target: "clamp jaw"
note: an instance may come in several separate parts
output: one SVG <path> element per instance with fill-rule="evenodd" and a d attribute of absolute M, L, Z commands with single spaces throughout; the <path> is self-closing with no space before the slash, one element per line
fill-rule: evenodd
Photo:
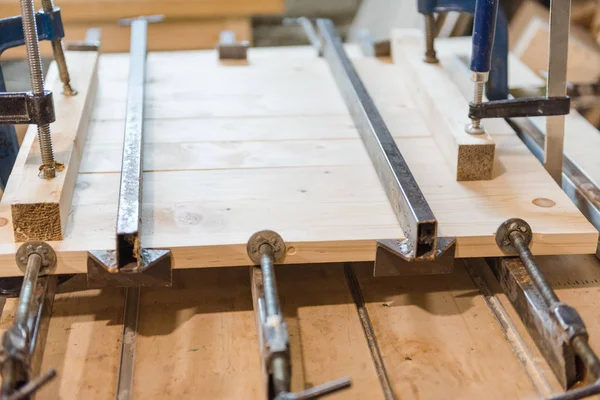
<path fill-rule="evenodd" d="M 487 98 L 495 100 L 506 99 L 509 93 L 508 82 L 508 21 L 503 8 L 496 3 L 497 14 L 494 15 L 495 34 L 495 38 L 486 50 L 486 57 L 490 60 L 493 67 L 489 74 L 489 79 L 486 86 L 485 85 Z M 438 63 L 434 46 L 435 31 L 434 22 L 434 14 L 445 12 L 459 12 L 475 14 L 475 23 L 477 23 L 478 17 L 478 10 L 476 6 L 476 0 L 417 0 L 417 6 L 418 12 L 424 15 L 426 28 L 427 38 L 425 57 L 425 61 L 431 63 Z M 476 50 L 474 43 L 473 54 L 480 51 L 479 47 L 483 44 L 478 41 Z"/>
<path fill-rule="evenodd" d="M 0 67 L 0 109 L 2 113 L 0 117 L 0 136 L 3 147 L 0 152 L 0 185 L 5 186 L 15 161 L 18 150 L 18 142 L 13 124 L 37 124 L 45 125 L 55 121 L 54 108 L 51 92 L 45 91 L 41 94 L 35 94 L 31 92 L 7 92 L 4 76 Z M 35 13 L 35 25 L 37 32 L 38 40 L 59 41 L 64 37 L 64 32 L 60 10 L 57 6 L 48 11 L 42 11 Z M 8 17 L 0 20 L 0 55 L 8 49 L 24 45 L 23 16 Z"/>

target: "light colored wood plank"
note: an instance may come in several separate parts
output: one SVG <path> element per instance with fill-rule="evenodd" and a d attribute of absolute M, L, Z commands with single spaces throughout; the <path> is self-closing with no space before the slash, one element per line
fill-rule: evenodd
<path fill-rule="evenodd" d="M 450 165 L 455 172 L 456 180 L 465 181 L 488 180 L 492 178 L 495 153 L 495 144 L 491 136 L 487 133 L 479 135 L 471 135 L 465 132 L 465 127 L 469 121 L 467 117 L 468 102 L 457 100 L 462 98 L 458 90 L 449 78 L 441 65 L 424 63 L 422 57 L 424 42 L 422 33 L 418 31 L 398 30 L 393 32 L 392 47 L 393 57 L 396 64 L 400 65 L 407 76 L 406 82 L 432 134 Z"/>
<path fill-rule="evenodd" d="M 383 394 L 358 315 L 345 279 L 342 264 L 329 265 L 331 266 L 315 265 L 281 266 L 276 269 L 279 294 L 283 313 L 290 332 L 290 341 L 293 360 L 292 379 L 292 390 L 299 391 L 321 383 L 347 376 L 353 380 L 351 388 L 331 395 L 331 399 L 383 399 Z"/>
<path fill-rule="evenodd" d="M 142 289 L 141 296 L 134 375 L 134 398 L 237 398 L 258 399 L 265 398 L 261 385 L 259 352 L 250 286 L 248 268 L 193 271 L 181 271 L 174 275 L 174 287 L 166 289 Z"/>
<path fill-rule="evenodd" d="M 224 30 L 230 30 L 236 33 L 237 40 L 243 40 L 252 41 L 252 29 L 250 17 L 230 17 L 209 19 L 174 21 L 167 21 L 160 23 L 148 24 L 148 51 L 194 50 L 215 48 L 219 40 L 219 33 Z M 81 23 L 65 23 L 65 41 L 72 41 L 84 40 L 88 28 L 100 28 L 102 32 L 100 51 L 104 53 L 129 52 L 130 40 L 130 31 L 128 27 L 118 26 L 116 20 L 108 22 L 92 23 L 88 21 Z M 21 47 L 10 49 L 3 53 L 2 59 L 17 59 L 26 57 L 25 48 Z M 39 43 L 42 56 L 52 58 L 53 54 L 50 42 L 44 41 Z"/>
<path fill-rule="evenodd" d="M 62 240 L 71 205 L 75 183 L 86 135 L 97 83 L 97 70 L 98 52 L 66 52 L 67 63 L 70 67 L 71 84 L 79 93 L 75 96 L 64 96 L 56 65 L 52 65 L 46 79 L 46 88 L 53 91 L 56 117 L 56 122 L 51 124 L 52 139 L 56 161 L 62 164 L 57 170 L 57 175 L 52 181 L 38 178 L 41 155 L 37 135 L 37 126 L 33 125 L 29 128 L 10 177 L 0 207 L 11 207 L 15 241 L 40 240 Z"/>
<path fill-rule="evenodd" d="M 458 264 L 452 277 L 443 276 L 375 278 L 371 277 L 372 265 L 355 266 L 366 304 L 389 376 L 396 393 L 407 399 L 441 398 L 481 399 L 531 398 L 539 396 L 516 358 L 482 297 L 472 283 L 463 266 Z"/>
<path fill-rule="evenodd" d="M 150 53 L 148 60 L 149 75 L 146 162 L 144 178 L 143 245 L 172 248 L 175 268 L 192 268 L 247 265 L 246 242 L 253 232 L 268 228 L 279 231 L 291 248 L 286 263 L 305 263 L 373 260 L 376 241 L 403 235 L 324 61 L 317 58 L 313 48 L 251 49 L 248 67 L 221 66 L 213 52 Z M 494 178 L 489 181 L 457 182 L 407 90 L 402 90 L 405 78 L 396 66 L 385 61 L 359 58 L 354 48 L 349 48 L 358 68 L 390 126 L 399 146 L 438 219 L 440 235 L 457 236 L 457 257 L 501 256 L 493 237 L 498 224 L 511 217 L 526 218 L 535 232 L 532 250 L 537 254 L 594 252 L 598 232 L 585 220 L 515 135 L 504 131 L 494 137 L 498 147 Z M 103 55 L 99 68 L 101 83 L 82 167 L 91 173 L 79 173 L 65 241 L 52 243 L 59 254 L 59 272 L 85 272 L 87 251 L 113 248 L 119 177 L 117 163 L 122 135 L 127 59 L 126 55 Z M 21 274 L 15 265 L 10 215 L 0 214 L 0 230 L 0 276 Z M 202 77 L 202 89 L 192 90 L 190 81 L 181 78 L 193 73 Z M 531 202 L 537 198 L 549 198 L 557 205 L 542 209 Z M 175 59 L 182 75 L 169 73 Z"/>

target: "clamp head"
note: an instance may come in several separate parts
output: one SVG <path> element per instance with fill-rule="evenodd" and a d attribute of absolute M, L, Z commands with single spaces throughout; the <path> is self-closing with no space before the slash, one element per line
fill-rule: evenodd
<path fill-rule="evenodd" d="M 530 225 L 524 220 L 517 218 L 511 218 L 502 223 L 497 230 L 495 239 L 498 246 L 505 254 L 518 254 L 510 238 L 510 234 L 515 231 L 520 233 L 524 238 L 524 239 L 528 246 L 531 243 L 533 235 Z"/>
<path fill-rule="evenodd" d="M 145 21 L 148 23 L 155 23 L 164 21 L 165 17 L 162 13 L 157 15 L 145 16 L 141 16 L 130 18 L 126 18 L 120 19 L 117 23 L 117 25 L 122 26 L 130 26 L 134 21 L 138 21 L 140 20 Z"/>
<path fill-rule="evenodd" d="M 260 260 L 261 256 L 260 251 L 261 246 L 266 244 L 271 246 L 273 252 L 274 262 L 280 262 L 284 260 L 286 253 L 286 247 L 283 238 L 276 232 L 269 230 L 263 230 L 253 234 L 248 241 L 247 248 L 248 257 L 256 264 L 260 264 Z"/>
<path fill-rule="evenodd" d="M 21 245 L 17 251 L 16 256 L 16 263 L 20 270 L 24 273 L 26 272 L 29 256 L 33 254 L 38 254 L 41 258 L 41 265 L 39 273 L 39 276 L 43 276 L 52 272 L 56 266 L 57 262 L 57 257 L 55 252 L 50 245 L 42 241 L 28 241 Z"/>

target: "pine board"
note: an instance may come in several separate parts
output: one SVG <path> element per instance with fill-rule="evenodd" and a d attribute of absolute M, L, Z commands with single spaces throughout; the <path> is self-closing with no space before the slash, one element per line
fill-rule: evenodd
<path fill-rule="evenodd" d="M 251 234 L 262 229 L 276 229 L 289 244 L 287 263 L 305 263 L 373 260 L 376 240 L 403 236 L 324 60 L 318 59 L 311 48 L 251 49 L 248 65 L 221 65 L 213 51 L 154 53 L 149 54 L 144 187 L 144 246 L 172 248 L 175 268 L 247 265 L 246 243 Z M 492 181 L 456 182 L 403 80 L 403 76 L 389 60 L 363 59 L 351 48 L 358 69 L 371 92 L 438 219 L 440 234 L 458 237 L 457 257 L 475 257 L 501 255 L 493 239 L 497 226 L 510 216 L 524 218 L 534 227 L 533 250 L 536 254 L 592 253 L 596 248 L 597 234 L 515 135 L 505 130 L 493 137 L 498 149 Z M 128 55 L 102 55 L 99 70 L 100 83 L 64 242 L 53 243 L 59 254 L 58 272 L 85 272 L 86 251 L 113 248 L 127 74 Z M 10 216 L 4 215 L 7 224 L 0 228 L 0 276 L 20 273 L 14 266 Z M 548 198 L 557 204 L 549 209 L 531 203 L 538 198 Z"/>

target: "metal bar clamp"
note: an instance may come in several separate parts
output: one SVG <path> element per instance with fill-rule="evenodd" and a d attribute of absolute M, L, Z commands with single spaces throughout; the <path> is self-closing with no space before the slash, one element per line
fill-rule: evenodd
<path fill-rule="evenodd" d="M 455 238 L 437 238 L 437 221 L 430 207 L 385 123 L 347 54 L 331 20 L 318 18 L 317 24 L 322 40 L 322 53 L 329 66 L 379 178 L 405 236 L 405 240 L 378 240 L 375 261 L 374 276 L 452 273 L 454 261 Z"/>
<path fill-rule="evenodd" d="M 116 231 L 116 250 L 92 251 L 88 253 L 88 287 L 121 286 L 171 286 L 171 251 L 167 249 L 144 249 L 141 242 L 142 218 L 142 187 L 143 169 L 142 169 L 144 90 L 146 73 L 147 31 L 148 20 L 155 17 L 147 17 L 131 20 L 131 32 L 130 67 L 125 132 Z"/>

